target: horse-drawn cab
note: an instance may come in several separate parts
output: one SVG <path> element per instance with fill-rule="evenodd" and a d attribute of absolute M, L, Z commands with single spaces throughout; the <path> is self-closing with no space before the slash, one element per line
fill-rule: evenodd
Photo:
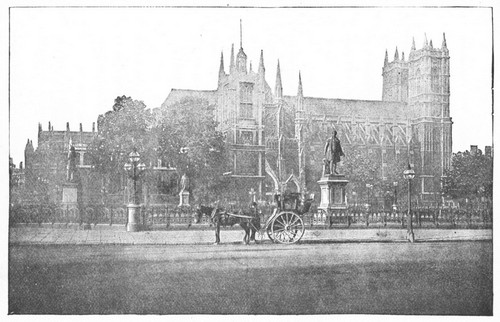
<path fill-rule="evenodd" d="M 303 201 L 300 193 L 285 193 L 282 195 L 275 195 L 276 206 L 271 215 L 267 220 L 264 227 L 261 226 L 260 218 L 258 215 L 257 205 L 254 201 L 246 210 L 241 210 L 236 213 L 229 212 L 221 208 L 217 202 L 214 207 L 200 206 L 197 210 L 197 222 L 201 221 L 203 215 L 209 216 L 210 222 L 214 224 L 216 233 L 216 244 L 220 243 L 220 226 L 232 226 L 238 223 L 245 231 L 244 241 L 246 244 L 255 239 L 255 233 L 258 231 L 262 240 L 265 231 L 273 242 L 290 244 L 298 242 L 302 237 L 305 230 L 305 226 L 301 217 L 308 212 L 313 201 L 313 197 Z"/>
<path fill-rule="evenodd" d="M 286 192 L 282 195 L 277 193 L 274 198 L 276 203 L 276 207 L 273 211 L 273 213 L 266 222 L 265 229 L 268 236 L 272 241 L 280 243 L 297 243 L 302 237 L 305 230 L 305 226 L 302 219 L 302 215 L 308 212 L 312 203 L 312 198 L 302 201 L 301 194 L 299 193 L 294 193 Z"/>

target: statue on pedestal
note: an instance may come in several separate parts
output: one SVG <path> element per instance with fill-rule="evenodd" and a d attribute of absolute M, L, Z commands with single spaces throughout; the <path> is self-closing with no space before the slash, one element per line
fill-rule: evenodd
<path fill-rule="evenodd" d="M 189 179 L 185 173 L 184 173 L 181 178 L 180 183 L 180 188 L 181 186 L 180 192 L 181 192 L 189 190 Z"/>
<path fill-rule="evenodd" d="M 76 163 L 77 154 L 74 146 L 72 144 L 71 146 L 68 153 L 67 162 L 67 181 L 69 182 L 73 182 L 75 181 Z"/>
<path fill-rule="evenodd" d="M 348 207 L 346 195 L 346 187 L 349 182 L 346 176 L 337 172 L 337 165 L 344 153 L 341 146 L 340 141 L 337 137 L 337 133 L 334 129 L 332 136 L 327 139 L 324 150 L 323 169 L 323 174 L 318 182 L 321 192 L 320 204 L 318 209 L 324 218 L 329 220 L 331 227 L 335 213 L 339 214 L 341 212 L 345 211 Z"/>
<path fill-rule="evenodd" d="M 329 165 L 329 174 L 338 174 L 337 169 L 337 163 L 340 162 L 340 157 L 344 155 L 343 151 L 341 147 L 340 141 L 337 137 L 337 131 L 334 129 L 332 137 L 328 139 L 325 145 L 324 152 L 326 161 Z"/>
<path fill-rule="evenodd" d="M 189 187 L 189 180 L 188 176 L 184 173 L 180 181 L 180 189 L 179 196 L 180 200 L 179 203 L 179 207 L 184 206 L 190 206 L 189 201 L 190 196 Z"/>

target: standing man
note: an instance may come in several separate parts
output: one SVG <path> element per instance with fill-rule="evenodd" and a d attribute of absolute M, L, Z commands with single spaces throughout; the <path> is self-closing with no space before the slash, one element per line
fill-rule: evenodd
<path fill-rule="evenodd" d="M 336 170 L 338 161 L 340 163 L 340 157 L 345 155 L 344 154 L 341 147 L 340 141 L 337 137 L 337 132 L 335 129 L 333 132 L 333 136 L 327 140 L 324 151 L 325 157 L 330 167 L 330 174 L 339 174 Z"/>

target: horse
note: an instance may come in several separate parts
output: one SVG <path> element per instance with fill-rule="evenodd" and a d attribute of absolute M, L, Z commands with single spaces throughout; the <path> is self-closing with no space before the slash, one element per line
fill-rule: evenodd
<path fill-rule="evenodd" d="M 249 213 L 240 212 L 237 214 L 232 214 L 220 208 L 199 205 L 196 212 L 195 222 L 200 222 L 203 215 L 205 215 L 209 218 L 211 223 L 214 224 L 215 230 L 215 244 L 220 244 L 220 229 L 221 225 L 225 227 L 227 226 L 231 227 L 238 223 L 245 232 L 243 241 L 247 246 L 251 241 L 255 241 L 255 232 L 261 228 L 260 217 L 254 212 L 253 214 Z"/>

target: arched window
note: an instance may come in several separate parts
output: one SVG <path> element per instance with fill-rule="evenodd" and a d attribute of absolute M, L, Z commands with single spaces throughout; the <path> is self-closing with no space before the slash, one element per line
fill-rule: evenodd
<path fill-rule="evenodd" d="M 252 100 L 253 96 L 253 84 L 251 83 L 242 82 L 241 84 L 240 82 L 240 118 L 251 119 L 253 119 L 253 104 Z"/>

